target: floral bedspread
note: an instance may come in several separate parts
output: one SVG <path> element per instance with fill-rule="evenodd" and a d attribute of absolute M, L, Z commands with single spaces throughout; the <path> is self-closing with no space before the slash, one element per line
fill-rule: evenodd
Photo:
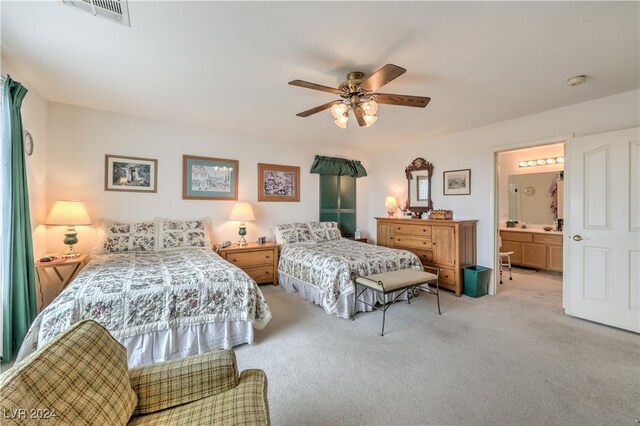
<path fill-rule="evenodd" d="M 394 249 L 362 243 L 342 238 L 338 240 L 323 241 L 316 244 L 287 244 L 283 246 L 280 256 L 278 271 L 289 276 L 313 285 L 321 291 L 323 307 L 327 313 L 335 313 L 339 298 L 355 292 L 351 277 L 351 271 L 363 276 L 403 269 L 411 269 L 422 270 L 422 266 L 418 257 L 413 253 L 403 250 Z"/>
<path fill-rule="evenodd" d="M 152 331 L 163 330 L 181 326 L 230 321 L 250 321 L 255 329 L 262 329 L 271 318 L 271 313 L 258 286 L 245 272 L 224 260 L 210 249 L 191 249 L 164 252 L 142 253 L 109 253 L 95 256 L 66 289 L 45 309 L 40 313 L 29 330 L 17 359 L 22 358 L 80 320 L 92 319 L 106 327 L 116 339 L 122 339 Z"/>

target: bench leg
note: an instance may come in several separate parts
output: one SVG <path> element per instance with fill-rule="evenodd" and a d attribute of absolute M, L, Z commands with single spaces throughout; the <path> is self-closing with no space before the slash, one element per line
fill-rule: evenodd
<path fill-rule="evenodd" d="M 383 318 L 382 327 L 381 336 L 385 336 L 384 335 L 385 319 L 387 307 L 386 302 L 386 294 L 383 293 Z"/>
<path fill-rule="evenodd" d="M 438 310 L 438 314 L 441 315 L 440 301 L 439 298 L 439 281 L 440 280 L 436 281 L 436 292 L 437 302 Z"/>

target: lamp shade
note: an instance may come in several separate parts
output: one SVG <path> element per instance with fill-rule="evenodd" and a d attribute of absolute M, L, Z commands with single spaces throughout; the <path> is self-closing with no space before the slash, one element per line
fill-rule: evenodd
<path fill-rule="evenodd" d="M 385 207 L 389 208 L 393 208 L 398 207 L 395 197 L 390 196 L 386 198 Z"/>
<path fill-rule="evenodd" d="M 45 225 L 63 225 L 67 226 L 84 225 L 90 225 L 91 221 L 83 201 L 59 200 L 55 202 L 55 203 L 53 208 L 44 222 Z"/>
<path fill-rule="evenodd" d="M 241 221 L 251 221 L 255 220 L 255 216 L 250 203 L 248 202 L 238 202 L 234 205 L 228 220 Z"/>

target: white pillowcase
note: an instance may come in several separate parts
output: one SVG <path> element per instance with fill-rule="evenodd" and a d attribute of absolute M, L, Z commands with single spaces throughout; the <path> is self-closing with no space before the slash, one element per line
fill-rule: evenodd
<path fill-rule="evenodd" d="M 308 243 L 313 244 L 315 241 L 312 236 L 311 232 L 305 223 L 293 223 L 287 224 L 276 225 L 273 229 L 275 236 L 276 244 L 295 243 Z"/>
<path fill-rule="evenodd" d="M 314 239 L 319 242 L 323 241 L 336 240 L 342 238 L 337 222 L 308 222 L 307 225 Z"/>
<path fill-rule="evenodd" d="M 211 248 L 210 233 L 211 224 L 209 218 L 205 218 L 197 220 L 175 220 L 163 218 L 155 218 L 157 230 L 157 238 L 156 251 L 167 251 L 185 248 L 194 247 Z"/>
<path fill-rule="evenodd" d="M 123 252 L 154 251 L 156 246 L 156 225 L 154 221 L 130 223 L 120 222 L 101 218 L 97 242 L 91 252 L 93 254 L 112 253 Z"/>

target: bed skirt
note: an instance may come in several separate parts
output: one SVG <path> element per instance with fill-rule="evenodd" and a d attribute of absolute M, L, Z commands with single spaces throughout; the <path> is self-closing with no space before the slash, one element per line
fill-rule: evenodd
<path fill-rule="evenodd" d="M 216 322 L 197 325 L 184 326 L 172 329 L 154 331 L 123 339 L 120 343 L 127 349 L 128 368 L 186 357 L 222 349 L 229 349 L 240 344 L 253 342 L 253 327 L 250 321 L 232 321 L 230 322 Z"/>
<path fill-rule="evenodd" d="M 278 283 L 288 292 L 298 292 L 302 300 L 309 301 L 322 307 L 322 295 L 319 289 L 315 286 L 311 284 L 290 276 L 278 270 Z M 350 319 L 354 312 L 354 305 L 355 293 L 351 292 L 340 296 L 334 312 L 326 312 L 330 314 L 335 314 L 341 318 Z M 366 291 L 360 297 L 355 308 L 355 312 L 368 312 L 374 309 L 359 300 L 363 300 L 372 305 L 376 303 L 382 304 L 384 295 L 378 292 Z M 397 293 L 387 294 L 387 301 L 391 301 L 395 299 Z M 398 300 L 407 300 L 407 293 L 403 292 Z"/>

